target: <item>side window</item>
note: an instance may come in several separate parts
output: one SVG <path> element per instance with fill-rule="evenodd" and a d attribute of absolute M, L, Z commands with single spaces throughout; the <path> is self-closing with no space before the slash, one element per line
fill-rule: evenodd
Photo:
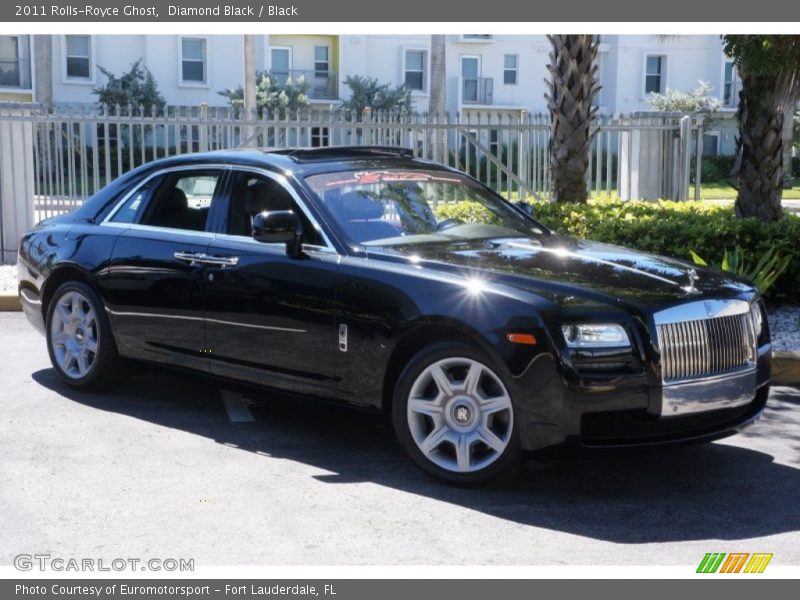
<path fill-rule="evenodd" d="M 158 176 L 150 179 L 139 187 L 124 203 L 116 212 L 109 221 L 120 223 L 135 223 L 142 210 L 153 191 L 161 180 Z"/>
<path fill-rule="evenodd" d="M 324 245 L 323 240 L 303 211 L 296 204 L 293 197 L 284 185 L 278 181 L 268 177 L 242 172 L 236 176 L 232 190 L 226 232 L 231 235 L 250 237 L 252 232 L 252 221 L 254 216 L 262 211 L 293 210 L 299 217 L 303 226 L 304 241 L 309 244 Z"/>
<path fill-rule="evenodd" d="M 198 170 L 196 171 L 179 171 L 165 175 L 160 181 L 145 209 L 139 223 L 146 225 L 198 231 L 204 231 L 212 201 L 218 193 L 218 189 L 222 180 L 222 170 Z"/>

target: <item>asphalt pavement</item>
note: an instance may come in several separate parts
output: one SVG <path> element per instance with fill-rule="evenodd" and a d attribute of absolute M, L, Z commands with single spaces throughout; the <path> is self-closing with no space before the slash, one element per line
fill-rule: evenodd
<path fill-rule="evenodd" d="M 203 378 L 146 371 L 135 374 L 119 391 L 101 395 L 74 392 L 62 385 L 49 365 L 44 339 L 28 325 L 22 313 L 0 313 L 0 565 L 9 565 L 17 554 L 51 553 L 62 557 L 193 557 L 198 565 L 363 564 L 697 565 L 706 552 L 772 552 L 774 564 L 800 564 L 800 390 L 775 387 L 763 418 L 741 435 L 702 446 L 535 464 L 514 480 L 484 488 L 465 489 L 439 484 L 418 470 L 404 455 L 383 420 L 369 414 L 222 387 Z"/>

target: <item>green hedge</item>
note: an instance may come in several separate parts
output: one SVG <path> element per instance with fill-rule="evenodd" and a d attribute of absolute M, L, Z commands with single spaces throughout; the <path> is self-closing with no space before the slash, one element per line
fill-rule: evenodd
<path fill-rule="evenodd" d="M 754 263 L 774 245 L 782 256 L 792 255 L 790 265 L 768 292 L 768 297 L 797 303 L 800 284 L 800 217 L 788 214 L 777 223 L 767 224 L 755 219 L 736 219 L 732 207 L 699 202 L 693 202 L 594 200 L 587 204 L 557 204 L 541 202 L 533 202 L 535 217 L 545 225 L 562 234 L 630 247 L 648 252 L 691 260 L 690 250 L 694 250 L 711 264 L 719 264 L 725 249 L 742 248 L 746 261 Z M 476 219 L 475 205 L 463 202 L 439 207 L 436 213 L 445 218 L 456 218 L 466 222 Z"/>

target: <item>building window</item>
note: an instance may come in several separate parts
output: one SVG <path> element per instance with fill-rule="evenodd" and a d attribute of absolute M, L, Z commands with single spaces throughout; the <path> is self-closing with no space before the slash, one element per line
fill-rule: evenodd
<path fill-rule="evenodd" d="M 709 157 L 718 156 L 719 154 L 720 137 L 718 132 L 711 132 L 703 135 L 703 151 L 702 153 L 704 157 Z"/>
<path fill-rule="evenodd" d="M 311 147 L 326 147 L 330 145 L 330 132 L 328 127 L 311 127 Z"/>
<path fill-rule="evenodd" d="M 516 85 L 518 82 L 518 55 L 514 54 L 506 54 L 504 57 L 504 84 L 509 85 Z"/>
<path fill-rule="evenodd" d="M 181 77 L 183 82 L 194 83 L 206 83 L 207 79 L 207 69 L 206 60 L 207 52 L 205 39 L 193 38 L 183 38 L 181 41 Z"/>
<path fill-rule="evenodd" d="M 665 64 L 665 56 L 650 55 L 646 57 L 645 80 L 645 94 L 656 93 L 663 93 L 664 70 Z"/>
<path fill-rule="evenodd" d="M 0 36 L 0 86 L 18 89 L 31 89 L 31 72 L 29 46 L 29 36 Z"/>
<path fill-rule="evenodd" d="M 425 91 L 425 72 L 426 52 L 423 50 L 407 50 L 405 53 L 405 73 L 404 82 L 407 87 L 412 90 L 421 91 Z"/>
<path fill-rule="evenodd" d="M 290 75 L 292 63 L 292 53 L 290 47 L 270 47 L 270 74 L 279 86 L 284 86 Z"/>
<path fill-rule="evenodd" d="M 314 46 L 314 67 L 315 77 L 328 77 L 330 70 L 330 48 L 327 46 Z"/>
<path fill-rule="evenodd" d="M 500 151 L 499 130 L 495 129 L 489 130 L 489 149 L 491 154 L 495 156 L 500 156 Z"/>
<path fill-rule="evenodd" d="M 91 38 L 87 35 L 66 35 L 65 40 L 66 77 L 72 79 L 79 79 L 90 80 L 92 75 L 91 70 Z"/>
<path fill-rule="evenodd" d="M 724 68 L 723 99 L 724 106 L 731 107 L 737 106 L 739 98 L 739 86 L 737 70 L 733 61 L 725 61 Z"/>

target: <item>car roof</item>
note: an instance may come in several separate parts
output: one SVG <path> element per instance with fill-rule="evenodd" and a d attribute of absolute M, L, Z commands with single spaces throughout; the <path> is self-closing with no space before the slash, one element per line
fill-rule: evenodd
<path fill-rule="evenodd" d="M 213 161 L 225 164 L 255 166 L 287 171 L 302 177 L 319 173 L 353 169 L 408 168 L 421 168 L 443 170 L 450 170 L 446 167 L 431 161 L 413 157 L 413 150 L 396 147 L 372 146 L 337 146 L 316 148 L 243 148 L 179 155 L 159 160 L 148 165 L 152 167 L 157 166 L 161 168 L 173 165 L 188 165 Z"/>

